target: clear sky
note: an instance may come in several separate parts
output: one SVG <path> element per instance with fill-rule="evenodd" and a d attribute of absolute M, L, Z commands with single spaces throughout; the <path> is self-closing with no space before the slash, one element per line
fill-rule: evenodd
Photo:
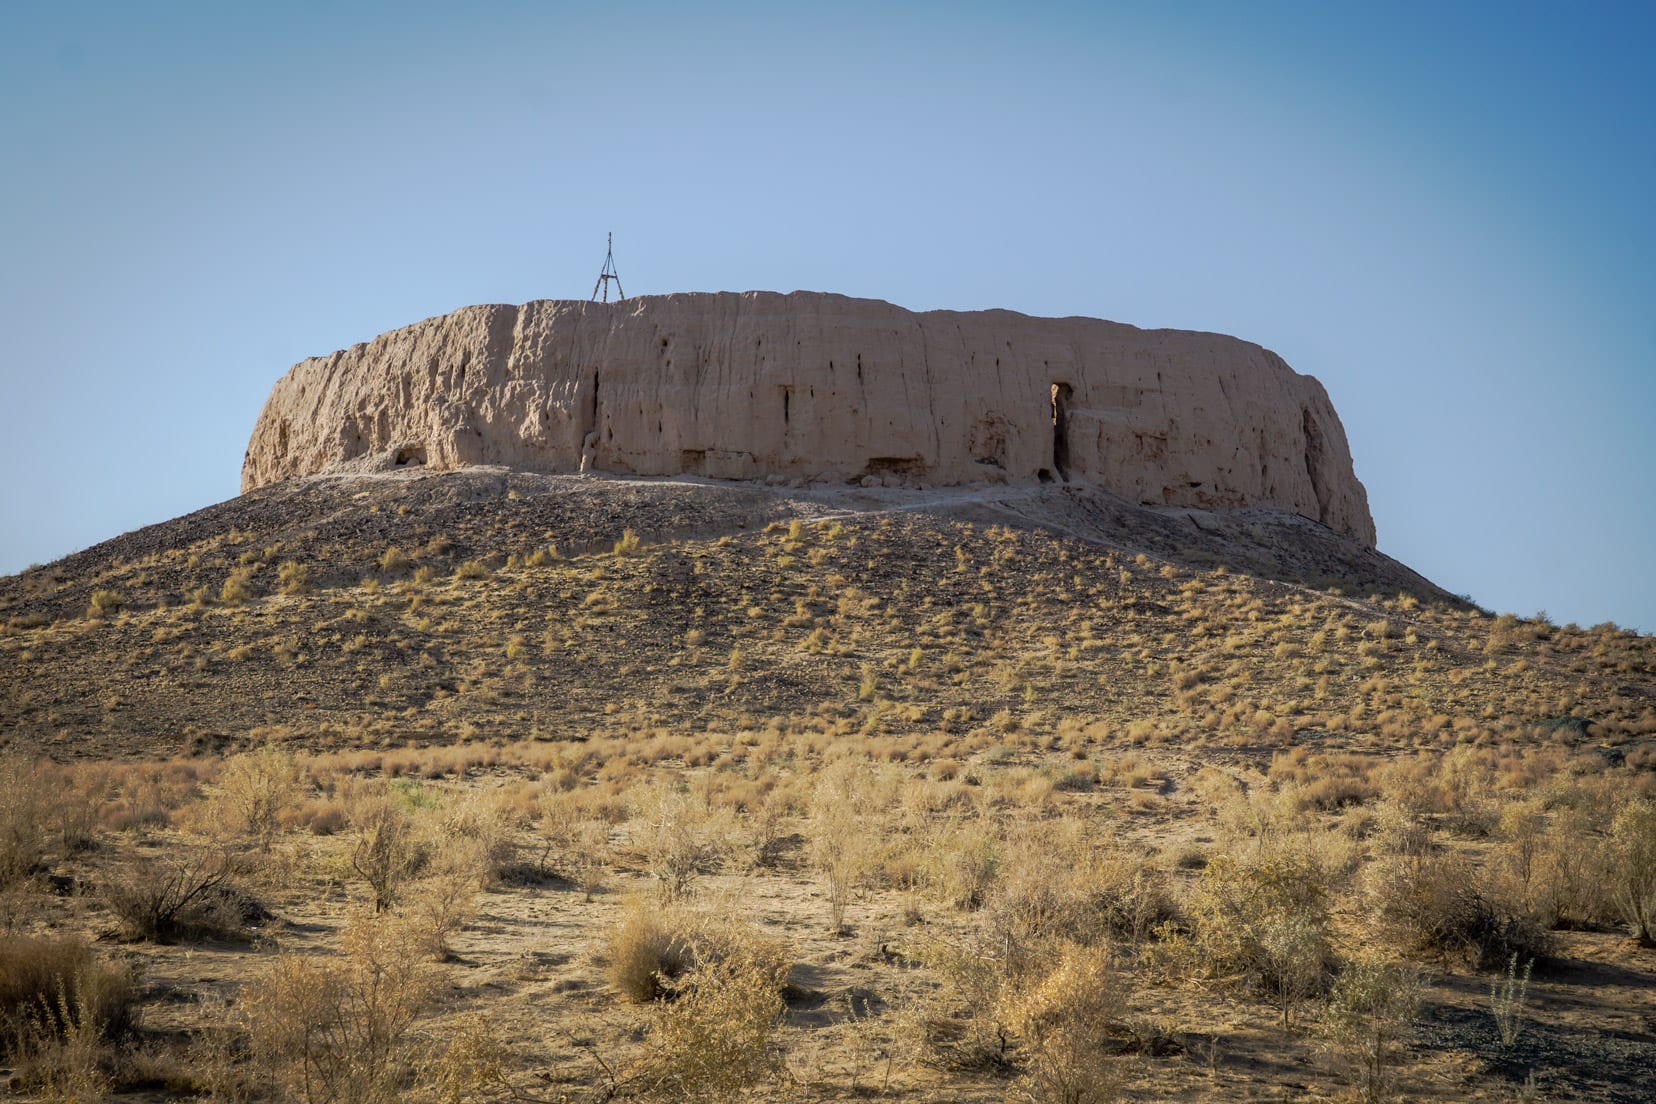
<path fill-rule="evenodd" d="M 1595 3 L 824 3 L 232 3 L 16 1 L 0 6 L 0 568 L 6 573 L 235 495 L 246 439 L 270 386 L 292 363 L 467 304 L 589 295 L 611 229 L 627 293 L 804 288 L 886 299 L 912 309 L 998 307 L 1230 333 L 1263 344 L 1324 383 L 1342 416 L 1386 552 L 1489 608 L 1656 629 L 1656 128 L 1656 5 Z"/>

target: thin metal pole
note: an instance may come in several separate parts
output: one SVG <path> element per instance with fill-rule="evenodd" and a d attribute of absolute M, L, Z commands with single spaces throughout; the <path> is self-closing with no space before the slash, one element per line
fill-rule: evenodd
<path fill-rule="evenodd" d="M 606 260 L 595 285 L 591 300 L 599 300 L 601 293 L 603 302 L 607 303 L 609 282 L 614 279 L 618 295 L 618 302 L 626 300 L 620 278 L 613 259 L 613 232 L 607 235 L 607 248 Z"/>

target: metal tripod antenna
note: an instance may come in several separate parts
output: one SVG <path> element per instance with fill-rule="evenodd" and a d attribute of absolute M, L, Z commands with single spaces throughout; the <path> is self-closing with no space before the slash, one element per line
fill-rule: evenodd
<path fill-rule="evenodd" d="M 590 301 L 598 301 L 602 292 L 602 301 L 607 303 L 609 282 L 613 280 L 616 286 L 618 302 L 624 301 L 625 297 L 613 257 L 613 232 L 607 234 L 608 250 L 605 262 L 597 281 Z"/>

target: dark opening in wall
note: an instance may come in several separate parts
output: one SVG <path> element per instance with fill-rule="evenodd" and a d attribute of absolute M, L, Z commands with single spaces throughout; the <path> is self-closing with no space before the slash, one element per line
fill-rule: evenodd
<path fill-rule="evenodd" d="M 1053 383 L 1051 387 L 1052 451 L 1053 467 L 1062 481 L 1069 482 L 1069 447 L 1068 443 L 1069 413 L 1068 408 L 1073 389 L 1066 383 Z"/>
<path fill-rule="evenodd" d="M 426 449 L 422 446 L 405 446 L 397 449 L 394 457 L 396 466 L 421 465 L 426 464 Z"/>

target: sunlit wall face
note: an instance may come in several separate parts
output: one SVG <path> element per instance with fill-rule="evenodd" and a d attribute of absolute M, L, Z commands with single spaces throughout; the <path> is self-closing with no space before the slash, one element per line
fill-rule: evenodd
<path fill-rule="evenodd" d="M 628 292 L 802 287 L 884 298 L 914 309 L 1000 307 L 1232 333 L 1265 344 L 1325 383 L 1344 419 L 1386 551 L 1491 607 L 1656 628 L 1656 590 L 1642 554 L 1652 543 L 1656 232 L 1647 5 L 1603 5 L 1565 17 L 1555 6 L 1271 5 L 843 5 L 794 12 L 775 5 L 547 5 L 249 6 L 244 12 L 202 2 L 146 12 L 125 4 L 44 6 L 0 15 L 0 138 L 13 170 L 0 176 L 3 407 L 13 413 L 0 453 L 15 478 L 0 488 L 0 570 L 11 570 L 234 494 L 247 433 L 272 380 L 295 361 L 467 303 L 588 294 L 611 229 Z"/>

